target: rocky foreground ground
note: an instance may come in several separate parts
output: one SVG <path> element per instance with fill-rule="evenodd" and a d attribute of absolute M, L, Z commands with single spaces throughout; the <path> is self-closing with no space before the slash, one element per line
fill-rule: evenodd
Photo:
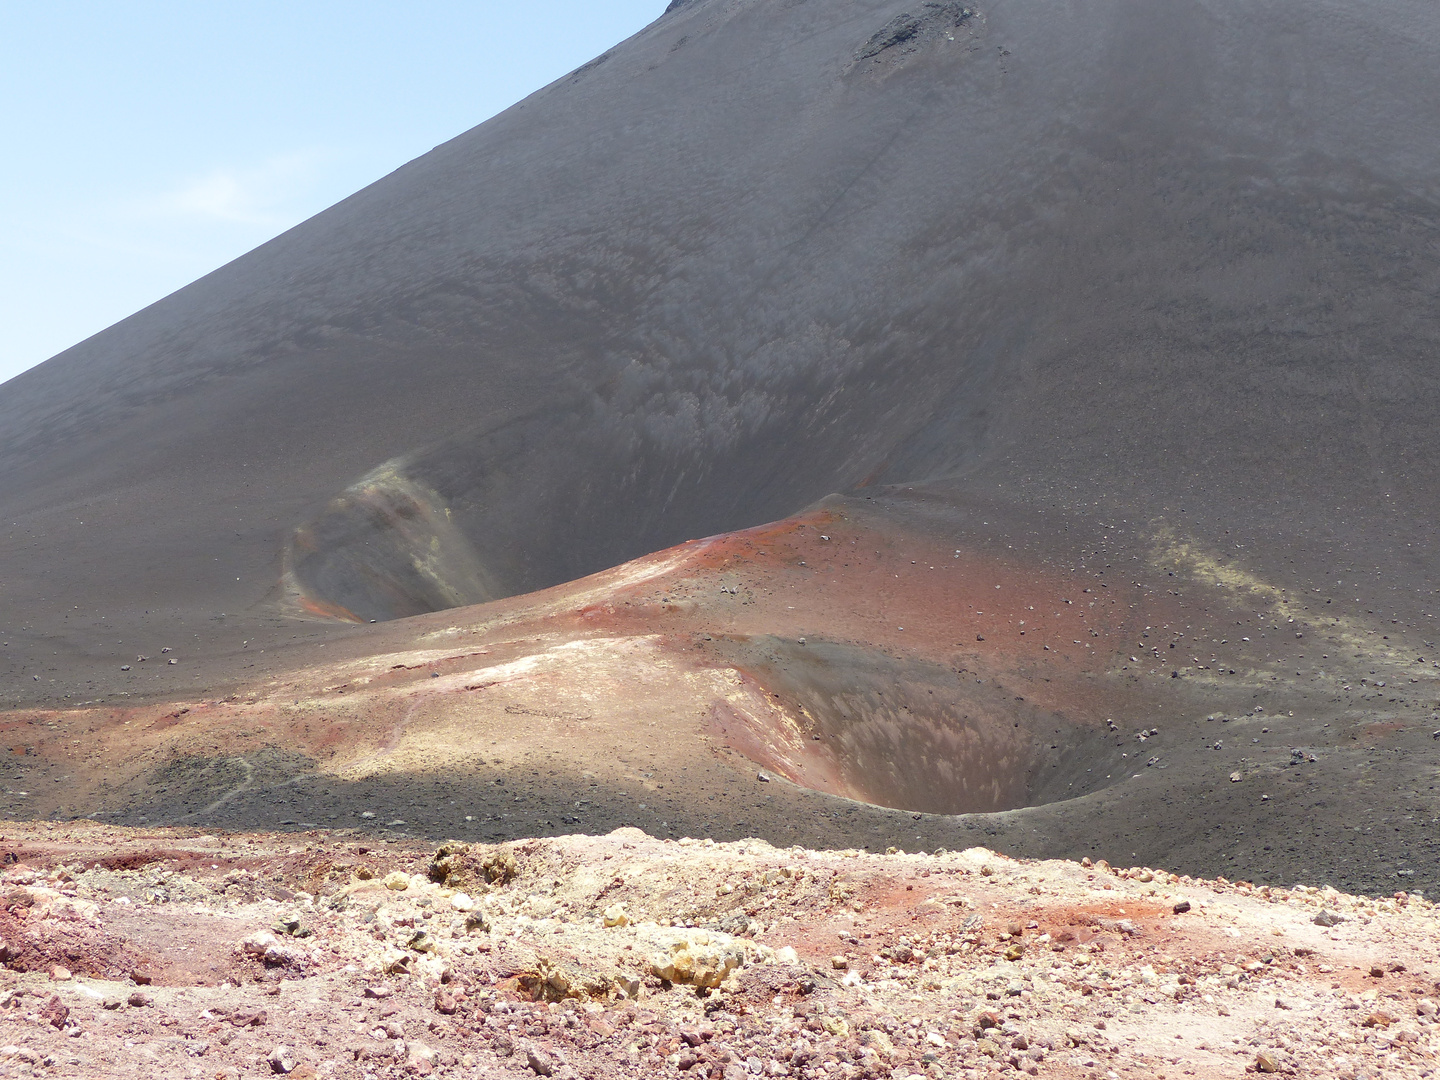
<path fill-rule="evenodd" d="M 428 845 L 339 831 L 218 835 L 189 830 L 127 830 L 81 822 L 2 825 L 0 1076 L 627 1077 L 979 1078 L 1017 1073 L 1061 1078 L 1224 1077 L 1264 1071 L 1319 1078 L 1434 1076 L 1440 1043 L 1440 920 L 1432 903 L 1415 894 L 1374 900 L 1301 886 L 1280 889 L 1179 877 L 1162 870 L 1012 859 L 985 849 L 878 854 L 652 838 L 635 829 L 494 845 Z"/>

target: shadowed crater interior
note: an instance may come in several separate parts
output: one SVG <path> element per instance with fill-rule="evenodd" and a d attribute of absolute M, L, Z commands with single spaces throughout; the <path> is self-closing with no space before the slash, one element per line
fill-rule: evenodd
<path fill-rule="evenodd" d="M 810 640 L 807 644 L 770 637 L 723 642 L 736 664 L 755 678 L 783 710 L 785 719 L 761 718 L 719 706 L 711 717 L 712 732 L 756 762 L 810 788 L 890 808 L 946 815 L 1003 811 L 1087 795 L 1123 778 L 1125 759 L 1103 729 L 1025 700 L 1025 693 L 988 674 L 969 670 L 961 662 L 952 668 L 837 643 Z"/>

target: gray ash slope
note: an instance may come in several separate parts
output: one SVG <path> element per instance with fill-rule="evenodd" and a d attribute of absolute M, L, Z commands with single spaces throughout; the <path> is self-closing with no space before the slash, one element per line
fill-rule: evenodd
<path fill-rule="evenodd" d="M 1139 512 L 1211 505 L 1217 518 L 1264 519 L 1303 547 L 1318 526 L 1369 549 L 1360 558 L 1415 580 L 1431 568 L 1413 549 L 1434 506 L 1440 147 L 1439 13 L 1429 4 L 1110 3 L 1050 6 L 863 3 L 695 2 L 673 10 L 606 56 L 241 259 L 6 385 L 0 393 L 0 478 L 8 600 L 38 626 L 52 607 L 245 612 L 266 599 L 288 544 L 302 585 L 365 618 L 383 618 L 545 586 L 692 537 L 782 516 L 835 489 L 961 475 L 979 488 L 1011 483 L 1017 499 L 1085 505 L 1107 495 Z M 412 571 L 416 544 L 443 552 L 429 578 Z"/>

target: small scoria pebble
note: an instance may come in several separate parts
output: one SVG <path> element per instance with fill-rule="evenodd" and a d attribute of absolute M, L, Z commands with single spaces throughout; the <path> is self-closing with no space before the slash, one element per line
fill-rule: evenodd
<path fill-rule="evenodd" d="M 295 1070 L 295 1062 L 292 1051 L 284 1045 L 278 1045 L 269 1056 L 268 1062 L 273 1072 L 280 1074 L 289 1074 Z"/>
<path fill-rule="evenodd" d="M 58 995 L 52 995 L 49 1000 L 40 1011 L 40 1016 L 50 1024 L 57 1029 L 63 1028 L 67 1022 L 70 1010 L 61 1001 Z"/>
<path fill-rule="evenodd" d="M 1173 905 L 1173 910 L 1174 914 L 1182 914 L 1191 911 L 1191 903 L 1187 900 L 1183 900 Z"/>

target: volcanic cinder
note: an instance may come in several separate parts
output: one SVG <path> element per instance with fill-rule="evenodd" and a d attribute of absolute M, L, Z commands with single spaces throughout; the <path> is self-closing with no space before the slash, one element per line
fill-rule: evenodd
<path fill-rule="evenodd" d="M 885 0 L 678 0 L 649 27 L 588 65 L 240 259 L 0 388 L 0 722 L 9 752 L 3 814 L 207 828 L 352 827 L 483 841 L 639 826 L 649 834 L 856 848 L 972 847 L 1375 893 L 1435 890 L 1440 749 L 1435 567 L 1440 265 L 1440 7 L 1415 0 L 907 3 Z"/>

